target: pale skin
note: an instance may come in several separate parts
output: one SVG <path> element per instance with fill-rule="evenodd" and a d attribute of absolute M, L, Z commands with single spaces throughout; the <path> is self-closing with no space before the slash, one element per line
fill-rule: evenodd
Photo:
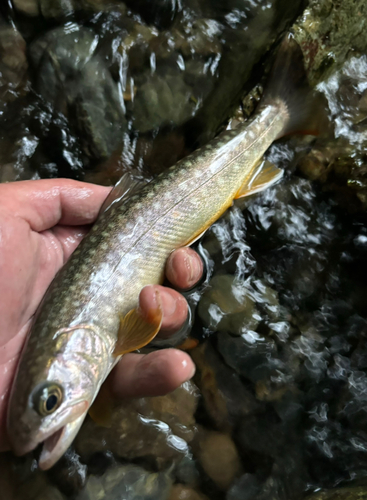
<path fill-rule="evenodd" d="M 50 282 L 78 245 L 97 216 L 101 205 L 111 188 L 65 179 L 18 182 L 0 185 L 0 452 L 8 449 L 9 445 L 6 433 L 6 414 L 10 388 L 23 345 L 33 316 Z M 162 395 L 171 391 L 193 376 L 195 368 L 189 355 L 177 349 L 164 349 L 145 355 L 132 353 L 122 357 L 107 381 L 116 397 L 123 398 Z M 141 291 L 139 299 L 141 311 L 147 311 L 157 299 L 157 291 L 163 310 L 163 320 L 160 336 L 167 337 L 179 329 L 186 320 L 188 308 L 185 298 L 174 289 L 152 284 Z M 166 277 L 174 288 L 189 289 L 197 283 L 203 272 L 202 259 L 190 248 L 181 248 L 172 253 L 166 264 Z"/>

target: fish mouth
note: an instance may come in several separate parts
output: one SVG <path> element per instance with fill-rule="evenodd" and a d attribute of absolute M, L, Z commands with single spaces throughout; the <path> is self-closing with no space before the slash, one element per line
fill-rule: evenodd
<path fill-rule="evenodd" d="M 84 413 L 73 421 L 61 427 L 48 436 L 43 440 L 42 449 L 38 462 L 39 468 L 42 470 L 49 470 L 64 454 L 76 436 L 86 416 L 86 412 L 82 412 Z"/>
<path fill-rule="evenodd" d="M 42 470 L 46 470 L 57 462 L 52 458 L 56 456 L 55 451 L 57 448 L 59 443 L 62 439 L 65 433 L 66 426 L 64 426 L 43 441 L 41 454 L 38 462 L 39 466 Z"/>
<path fill-rule="evenodd" d="M 89 401 L 80 401 L 69 408 L 59 416 L 59 425 L 55 426 L 47 432 L 41 430 L 35 437 L 25 445 L 19 443 L 14 439 L 12 445 L 14 453 L 18 456 L 22 456 L 35 450 L 38 446 L 42 446 L 41 453 L 38 462 L 40 470 L 46 470 L 52 467 L 64 454 L 76 436 L 87 414 L 89 406 Z"/>

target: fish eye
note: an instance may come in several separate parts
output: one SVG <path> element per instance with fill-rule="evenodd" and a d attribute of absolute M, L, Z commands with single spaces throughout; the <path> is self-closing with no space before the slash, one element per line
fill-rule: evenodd
<path fill-rule="evenodd" d="M 62 402 L 63 396 L 63 391 L 61 386 L 56 383 L 51 382 L 47 382 L 36 388 L 32 396 L 32 400 L 33 406 L 39 415 L 44 416 L 52 414 L 59 407 Z"/>

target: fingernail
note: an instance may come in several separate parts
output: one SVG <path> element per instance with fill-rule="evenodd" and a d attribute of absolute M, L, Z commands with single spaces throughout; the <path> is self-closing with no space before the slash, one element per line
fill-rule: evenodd
<path fill-rule="evenodd" d="M 194 364 L 190 373 L 189 379 L 193 378 L 196 372 L 196 367 Z"/>
<path fill-rule="evenodd" d="M 176 301 L 169 292 L 163 291 L 159 291 L 162 304 L 164 316 L 166 317 L 170 317 L 171 316 L 175 313 L 176 309 Z"/>
<path fill-rule="evenodd" d="M 192 364 L 192 366 L 191 371 L 190 371 L 186 380 L 190 380 L 195 374 L 196 370 L 196 368 L 195 364 Z M 182 365 L 185 369 L 187 365 L 188 365 L 189 361 L 188 360 L 184 360 L 182 361 Z"/>
<path fill-rule="evenodd" d="M 199 257 L 190 255 L 191 254 L 187 254 L 186 257 L 186 263 L 189 270 L 189 282 L 190 284 L 194 284 L 199 279 L 202 272 L 202 265 Z"/>

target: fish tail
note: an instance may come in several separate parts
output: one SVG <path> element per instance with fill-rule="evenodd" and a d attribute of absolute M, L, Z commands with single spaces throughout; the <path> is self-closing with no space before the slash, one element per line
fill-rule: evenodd
<path fill-rule="evenodd" d="M 328 121 L 325 109 L 325 102 L 320 94 L 313 92 L 309 85 L 304 65 L 303 55 L 301 49 L 290 33 L 283 41 L 280 46 L 274 65 L 271 71 L 268 85 L 265 89 L 262 106 L 267 106 L 271 104 L 277 103 L 285 106 L 287 118 L 283 128 L 277 138 L 290 134 L 318 135 L 328 127 Z"/>

